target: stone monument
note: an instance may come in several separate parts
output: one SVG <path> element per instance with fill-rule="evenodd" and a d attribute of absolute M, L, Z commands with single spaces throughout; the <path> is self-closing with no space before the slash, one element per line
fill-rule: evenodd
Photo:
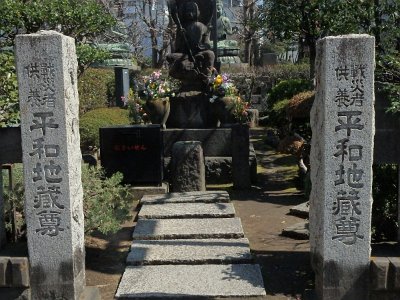
<path fill-rule="evenodd" d="M 217 0 L 217 6 L 216 4 L 217 14 L 217 37 L 218 41 L 217 46 L 218 56 L 218 61 L 224 64 L 237 64 L 242 63 L 239 56 L 240 48 L 237 41 L 228 38 L 233 34 L 232 26 L 229 18 L 224 15 L 223 3 L 222 0 Z"/>
<path fill-rule="evenodd" d="M 32 299 L 79 299 L 85 287 L 84 221 L 82 199 L 81 166 L 80 139 L 79 132 L 77 78 L 77 64 L 74 39 L 53 31 L 41 31 L 35 34 L 16 36 L 16 55 L 20 105 L 25 189 L 25 208 L 30 266 Z"/>
<path fill-rule="evenodd" d="M 195 0 L 191 1 L 179 0 L 169 0 L 168 3 L 169 12 L 177 27 L 176 37 L 173 52 L 166 57 L 169 64 L 169 72 L 170 76 L 181 81 L 181 87 L 179 93 L 174 97 L 170 97 L 171 111 L 167 123 L 167 127 L 183 128 L 206 128 L 215 127 L 217 121 L 212 119 L 208 93 L 209 78 L 213 70 L 215 55 L 211 49 L 210 40 L 209 24 L 211 20 L 213 11 L 212 0 Z"/>
<path fill-rule="evenodd" d="M 372 165 L 374 125 L 374 38 L 367 35 L 347 35 L 325 38 L 317 42 L 316 87 L 316 95 L 311 114 L 312 134 L 311 157 L 311 173 L 312 189 L 310 199 L 310 233 L 311 255 L 315 276 L 316 295 L 318 299 L 368 299 L 372 193 Z"/>

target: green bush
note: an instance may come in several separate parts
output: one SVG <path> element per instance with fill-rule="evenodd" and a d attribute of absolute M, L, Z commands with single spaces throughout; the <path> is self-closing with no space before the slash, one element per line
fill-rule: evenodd
<path fill-rule="evenodd" d="M 91 110 L 99 108 L 108 107 L 110 102 L 111 104 L 114 100 L 114 85 L 115 87 L 114 78 L 114 71 L 111 69 L 102 69 L 88 68 L 79 78 L 78 83 L 78 87 L 80 103 L 79 107 L 81 115 Z"/>
<path fill-rule="evenodd" d="M 285 80 L 280 82 L 272 88 L 268 98 L 268 103 L 269 107 L 273 107 L 274 104 L 281 100 L 286 99 L 290 99 L 295 95 L 301 92 L 314 89 L 313 88 L 311 81 L 302 79 L 293 79 L 289 80 Z"/>
<path fill-rule="evenodd" d="M 85 232 L 88 233 L 94 230 L 98 230 L 104 234 L 113 233 L 119 229 L 121 224 L 129 218 L 130 200 L 129 191 L 126 186 L 121 185 L 122 179 L 122 173 L 117 173 L 109 178 L 105 178 L 103 169 L 99 168 L 89 168 L 87 164 L 82 164 L 83 203 L 85 224 Z M 12 209 L 14 206 L 18 214 L 16 231 L 20 237 L 25 234 L 24 201 L 23 171 L 22 164 L 14 164 L 13 174 L 14 188 L 10 192 L 8 188 L 8 177 L 5 172 L 1 173 L 3 175 L 4 189 L 4 210 L 7 232 L 11 234 L 11 223 Z"/>
<path fill-rule="evenodd" d="M 397 187 L 399 183 L 397 179 L 398 175 L 397 166 L 392 164 L 373 165 L 373 183 L 372 190 L 373 196 L 372 219 L 372 238 L 376 241 L 387 240 L 391 240 L 393 241 L 397 239 L 397 232 L 398 226 L 397 219 L 398 191 Z"/>
<path fill-rule="evenodd" d="M 275 103 L 270 111 L 270 116 L 269 120 L 270 124 L 283 129 L 284 126 L 288 124 L 288 120 L 286 116 L 286 110 L 287 106 L 289 103 L 290 99 L 284 99 Z"/>
<path fill-rule="evenodd" d="M 87 233 L 97 229 L 104 234 L 113 233 L 119 230 L 121 224 L 129 218 L 130 202 L 129 190 L 126 186 L 122 186 L 121 184 L 123 177 L 122 173 L 116 173 L 106 179 L 103 169 L 90 167 L 86 164 L 83 164 L 82 169 L 82 180 L 84 196 L 83 201 L 85 221 L 85 232 Z"/>
<path fill-rule="evenodd" d="M 127 109 L 118 108 L 117 106 L 113 108 L 101 108 L 90 111 L 82 116 L 80 120 L 80 135 L 81 149 L 84 150 L 94 146 L 98 147 L 100 146 L 99 137 L 99 128 L 104 127 L 116 125 L 130 125 L 129 113 Z"/>
<path fill-rule="evenodd" d="M 12 53 L 6 52 L 0 53 L 0 127 L 4 127 L 16 125 L 20 123 L 19 105 L 18 96 L 18 88 L 16 72 L 14 61 L 14 57 Z"/>

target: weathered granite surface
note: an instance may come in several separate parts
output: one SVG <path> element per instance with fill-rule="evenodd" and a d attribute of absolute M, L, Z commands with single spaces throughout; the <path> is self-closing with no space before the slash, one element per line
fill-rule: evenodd
<path fill-rule="evenodd" d="M 172 264 L 195 264 L 218 263 L 241 263 L 250 262 L 251 256 L 249 245 L 249 241 L 244 237 L 239 239 L 190 239 L 168 240 L 135 240 L 131 247 L 131 251 L 128 255 L 127 259 L 127 263 L 133 265 L 149 265 Z"/>
<path fill-rule="evenodd" d="M 180 141 L 173 144 L 171 159 L 171 172 L 170 180 L 172 191 L 177 192 L 204 191 L 206 190 L 205 172 L 205 164 L 202 146 L 200 141 Z"/>
<path fill-rule="evenodd" d="M 198 297 L 236 297 L 264 296 L 265 292 L 259 265 L 244 264 L 224 265 L 208 265 L 167 265 L 145 266 L 128 266 L 123 275 L 115 297 L 119 299 L 142 298 L 175 299 L 181 298 L 192 299 Z"/>
<path fill-rule="evenodd" d="M 220 218 L 233 217 L 235 214 L 235 209 L 231 203 L 163 203 L 165 204 L 153 205 L 143 205 L 140 210 L 138 216 L 139 219 L 162 219 L 195 218 Z"/>
<path fill-rule="evenodd" d="M 195 191 L 193 192 L 171 193 L 166 194 L 150 195 L 145 195 L 141 198 L 140 203 L 143 204 L 150 204 L 171 203 L 179 203 L 202 202 L 206 203 L 221 202 L 230 202 L 229 194 L 225 191 Z"/>
<path fill-rule="evenodd" d="M 209 218 L 205 219 L 154 219 L 150 220 L 142 219 L 138 221 L 133 234 L 133 239 L 136 240 L 178 239 L 203 238 L 240 238 L 244 237 L 243 229 L 239 218 Z"/>
<path fill-rule="evenodd" d="M 30 266 L 32 299 L 78 299 L 85 286 L 84 221 L 82 200 L 81 161 L 79 126 L 79 103 L 77 85 L 77 62 L 74 39 L 53 31 L 41 31 L 34 34 L 16 36 L 16 56 L 19 91 L 25 190 L 25 208 Z"/>
<path fill-rule="evenodd" d="M 311 114 L 312 134 L 311 157 L 311 173 L 312 189 L 310 197 L 310 242 L 313 268 L 316 274 L 315 280 L 316 294 L 319 299 L 368 299 L 368 295 L 371 223 L 372 189 L 372 162 L 374 127 L 374 38 L 367 35 L 347 35 L 324 38 L 317 43 L 316 78 L 316 95 Z"/>

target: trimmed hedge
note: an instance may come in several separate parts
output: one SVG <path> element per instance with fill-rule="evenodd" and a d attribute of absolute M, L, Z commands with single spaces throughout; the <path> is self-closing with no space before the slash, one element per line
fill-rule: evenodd
<path fill-rule="evenodd" d="M 287 80 L 282 81 L 278 84 L 272 88 L 268 98 L 268 105 L 271 107 L 280 100 L 293 98 L 293 96 L 301 92 L 314 89 L 313 88 L 312 82 L 308 80 L 298 79 L 293 79 Z"/>
<path fill-rule="evenodd" d="M 129 110 L 116 107 L 114 108 L 101 108 L 90 111 L 83 115 L 80 120 L 80 127 L 81 149 L 84 150 L 88 149 L 90 146 L 94 146 L 99 147 L 99 128 L 104 127 L 116 125 L 130 125 L 129 114 Z"/>
<path fill-rule="evenodd" d="M 80 102 L 79 107 L 80 113 L 81 115 L 91 110 L 103 107 L 108 107 L 110 103 L 114 102 L 115 78 L 113 69 L 103 69 L 89 68 L 79 77 L 78 84 L 78 89 Z"/>

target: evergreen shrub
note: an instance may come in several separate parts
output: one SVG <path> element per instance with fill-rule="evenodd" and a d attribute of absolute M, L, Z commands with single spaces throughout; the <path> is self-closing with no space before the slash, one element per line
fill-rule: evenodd
<path fill-rule="evenodd" d="M 103 69 L 89 68 L 79 77 L 78 84 L 78 89 L 80 102 L 79 107 L 80 113 L 81 115 L 91 110 L 104 107 L 108 107 L 110 103 L 115 102 L 113 98 L 114 97 L 115 81 L 114 71 L 111 69 Z"/>
<path fill-rule="evenodd" d="M 121 224 L 129 218 L 130 203 L 131 199 L 128 187 L 121 185 L 123 177 L 121 173 L 114 173 L 110 178 L 105 177 L 103 169 L 90 167 L 86 164 L 82 164 L 83 207 L 84 213 L 85 233 L 89 233 L 95 230 L 97 230 L 104 234 L 114 233 L 119 229 Z M 0 172 L 0 176 L 3 176 L 4 190 L 4 212 L 7 235 L 11 236 L 11 218 L 14 206 L 17 212 L 16 229 L 19 238 L 23 237 L 26 233 L 25 229 L 24 204 L 24 196 L 23 169 L 22 164 L 14 164 L 13 177 L 14 186 L 12 192 L 8 188 L 8 175 L 4 172 Z"/>
<path fill-rule="evenodd" d="M 118 108 L 117 106 L 113 108 L 101 108 L 90 111 L 83 115 L 80 119 L 80 127 L 81 149 L 84 151 L 94 146 L 98 147 L 100 146 L 99 137 L 99 128 L 104 127 L 116 125 L 130 125 L 129 113 L 127 109 Z"/>
<path fill-rule="evenodd" d="M 279 101 L 285 99 L 290 99 L 295 95 L 301 92 L 314 89 L 311 81 L 302 79 L 291 79 L 289 80 L 285 80 L 280 82 L 272 88 L 268 98 L 268 103 L 269 107 L 273 107 L 274 104 Z"/>

